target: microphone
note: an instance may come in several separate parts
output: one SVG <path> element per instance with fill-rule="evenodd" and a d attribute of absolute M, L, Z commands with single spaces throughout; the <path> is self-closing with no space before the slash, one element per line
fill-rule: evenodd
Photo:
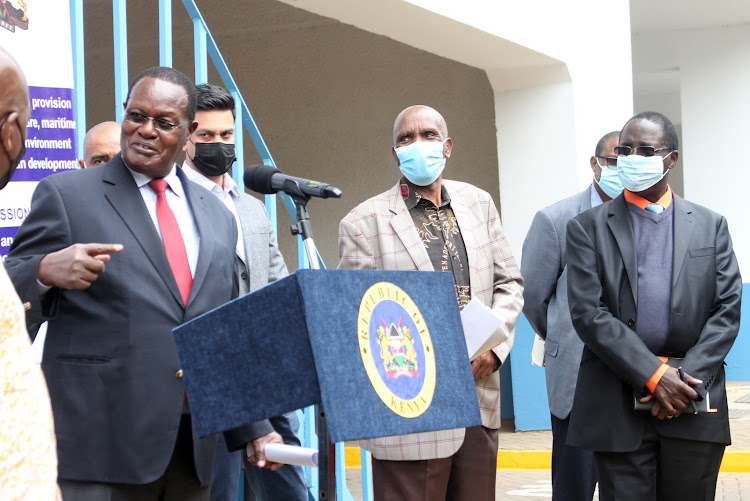
<path fill-rule="evenodd" d="M 253 191 L 264 194 L 272 194 L 281 191 L 293 197 L 308 198 L 312 197 L 323 198 L 341 198 L 342 192 L 337 188 L 325 183 L 286 175 L 273 166 L 263 165 L 251 165 L 244 170 L 244 182 L 246 187 Z"/>

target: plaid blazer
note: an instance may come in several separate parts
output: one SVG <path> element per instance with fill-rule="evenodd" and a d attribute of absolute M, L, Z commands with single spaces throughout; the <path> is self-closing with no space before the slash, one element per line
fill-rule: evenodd
<path fill-rule="evenodd" d="M 510 334 L 509 339 L 493 350 L 501 361 L 505 360 L 512 346 L 515 325 L 523 306 L 523 280 L 502 228 L 499 215 L 490 195 L 486 192 L 466 183 L 444 180 L 443 183 L 450 196 L 451 206 L 459 226 L 466 249 L 470 273 L 471 294 L 492 308 L 504 322 L 504 327 Z M 352 210 L 341 222 L 339 228 L 339 268 L 346 269 L 418 270 L 433 271 L 433 266 L 401 195 L 400 181 L 390 190 L 364 202 Z M 372 452 L 375 458 L 385 460 L 420 460 L 447 457 L 455 453 L 463 443 L 464 428 L 380 438 L 361 441 L 362 447 Z M 500 379 L 497 371 L 484 379 L 475 381 L 482 422 L 485 427 L 496 429 L 500 427 Z"/>

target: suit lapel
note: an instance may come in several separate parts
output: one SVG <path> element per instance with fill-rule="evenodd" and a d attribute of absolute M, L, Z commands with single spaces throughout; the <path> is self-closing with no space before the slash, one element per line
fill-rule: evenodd
<path fill-rule="evenodd" d="M 105 196 L 138 242 L 149 260 L 174 297 L 179 303 L 183 304 L 180 292 L 171 270 L 162 241 L 158 234 L 138 188 L 132 176 L 118 155 L 111 163 L 111 165 L 103 168 L 102 180 L 105 185 Z"/>
<path fill-rule="evenodd" d="M 181 181 L 198 230 L 199 238 L 199 252 L 190 295 L 188 302 L 189 305 L 200 289 L 203 282 L 207 274 L 212 257 L 214 242 L 214 238 L 212 230 L 212 222 L 205 208 L 204 194 L 197 190 L 180 168 L 177 168 L 177 174 Z"/>
<path fill-rule="evenodd" d="M 254 257 L 252 254 L 252 243 L 254 236 L 248 214 L 250 214 L 245 197 L 238 193 L 230 192 L 230 195 L 235 203 L 241 227 L 241 238 L 243 238 L 244 254 L 240 259 L 244 265 L 248 277 L 247 280 L 248 290 L 254 290 L 253 286 L 254 281 L 260 281 L 254 274 L 255 269 L 252 265 L 252 260 Z"/>
<path fill-rule="evenodd" d="M 250 239 L 252 234 L 252 229 L 249 221 L 247 215 L 249 212 L 249 207 L 247 207 L 245 199 L 239 194 L 234 192 L 230 192 L 230 195 L 236 206 L 240 222 L 241 228 L 240 228 L 244 241 L 243 241 L 245 252 L 245 256 L 240 257 L 244 265 L 249 268 L 249 264 L 251 259 Z"/>
<path fill-rule="evenodd" d="M 476 274 L 481 264 L 474 262 L 474 257 L 479 255 L 475 251 L 480 244 L 473 230 L 476 225 L 472 221 L 476 222 L 476 217 L 470 213 L 468 206 L 464 203 L 463 199 L 455 192 L 449 192 L 450 198 L 450 205 L 457 222 L 459 229 L 466 251 L 470 276 L 470 286 L 476 284 L 480 283 L 479 278 Z"/>
<path fill-rule="evenodd" d="M 415 268 L 421 271 L 435 271 L 422 241 L 401 195 L 400 186 L 399 181 L 389 194 L 389 209 L 394 214 L 390 221 L 393 230 L 396 236 L 401 242 L 414 263 Z"/>
<path fill-rule="evenodd" d="M 694 219 L 691 214 L 692 210 L 687 202 L 676 195 L 673 195 L 674 210 L 673 213 L 673 256 L 672 287 L 676 284 L 678 278 L 688 250 L 689 245 L 694 229 Z"/>
<path fill-rule="evenodd" d="M 634 301 L 637 303 L 637 280 L 638 276 L 637 263 L 637 258 L 631 221 L 624 196 L 620 195 L 610 203 L 609 210 L 609 217 L 607 223 L 619 248 L 625 269 L 630 283 Z"/>

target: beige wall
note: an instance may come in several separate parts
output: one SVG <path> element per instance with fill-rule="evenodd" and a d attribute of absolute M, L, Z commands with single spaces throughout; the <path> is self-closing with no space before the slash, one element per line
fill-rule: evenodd
<path fill-rule="evenodd" d="M 317 244 L 328 268 L 337 263 L 337 224 L 354 205 L 391 187 L 400 176 L 391 156 L 393 118 L 407 105 L 426 104 L 435 107 L 445 116 L 455 146 L 446 170 L 446 177 L 470 182 L 490 192 L 499 206 L 498 161 L 493 92 L 485 72 L 371 33 L 271 0 L 197 1 L 199 6 L 279 168 L 288 174 L 330 182 L 345 192 L 341 200 L 314 200 L 308 205 Z M 84 0 L 87 89 L 87 127 L 114 117 L 112 17 L 111 2 Z M 130 59 L 130 80 L 143 69 L 158 64 L 158 4 L 151 0 L 128 1 L 128 28 Z M 192 25 L 180 1 L 173 2 L 175 67 L 193 77 Z M 279 240 L 290 269 L 297 269 L 296 242 L 288 233 L 289 219 L 279 202 Z M 259 161 L 246 135 L 246 165 Z M 221 84 L 210 63 L 210 83 Z"/>

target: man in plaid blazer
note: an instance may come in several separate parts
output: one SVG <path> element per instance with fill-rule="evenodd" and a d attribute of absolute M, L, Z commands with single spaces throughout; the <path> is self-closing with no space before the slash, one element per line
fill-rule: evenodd
<path fill-rule="evenodd" d="M 393 188 L 360 204 L 341 221 L 339 231 L 339 268 L 396 270 L 449 271 L 453 273 L 459 305 L 463 307 L 473 296 L 482 301 L 503 321 L 503 327 L 510 335 L 507 341 L 473 361 L 472 366 L 483 426 L 363 440 L 362 446 L 373 453 L 373 476 L 376 501 L 399 499 L 460 500 L 494 500 L 498 429 L 500 425 L 500 382 L 498 370 L 508 355 L 513 342 L 514 328 L 523 306 L 523 281 L 502 228 L 497 210 L 489 194 L 469 184 L 442 180 L 442 171 L 453 147 L 444 118 L 435 110 L 425 106 L 412 106 L 401 112 L 395 120 L 393 156 L 403 175 Z"/>

